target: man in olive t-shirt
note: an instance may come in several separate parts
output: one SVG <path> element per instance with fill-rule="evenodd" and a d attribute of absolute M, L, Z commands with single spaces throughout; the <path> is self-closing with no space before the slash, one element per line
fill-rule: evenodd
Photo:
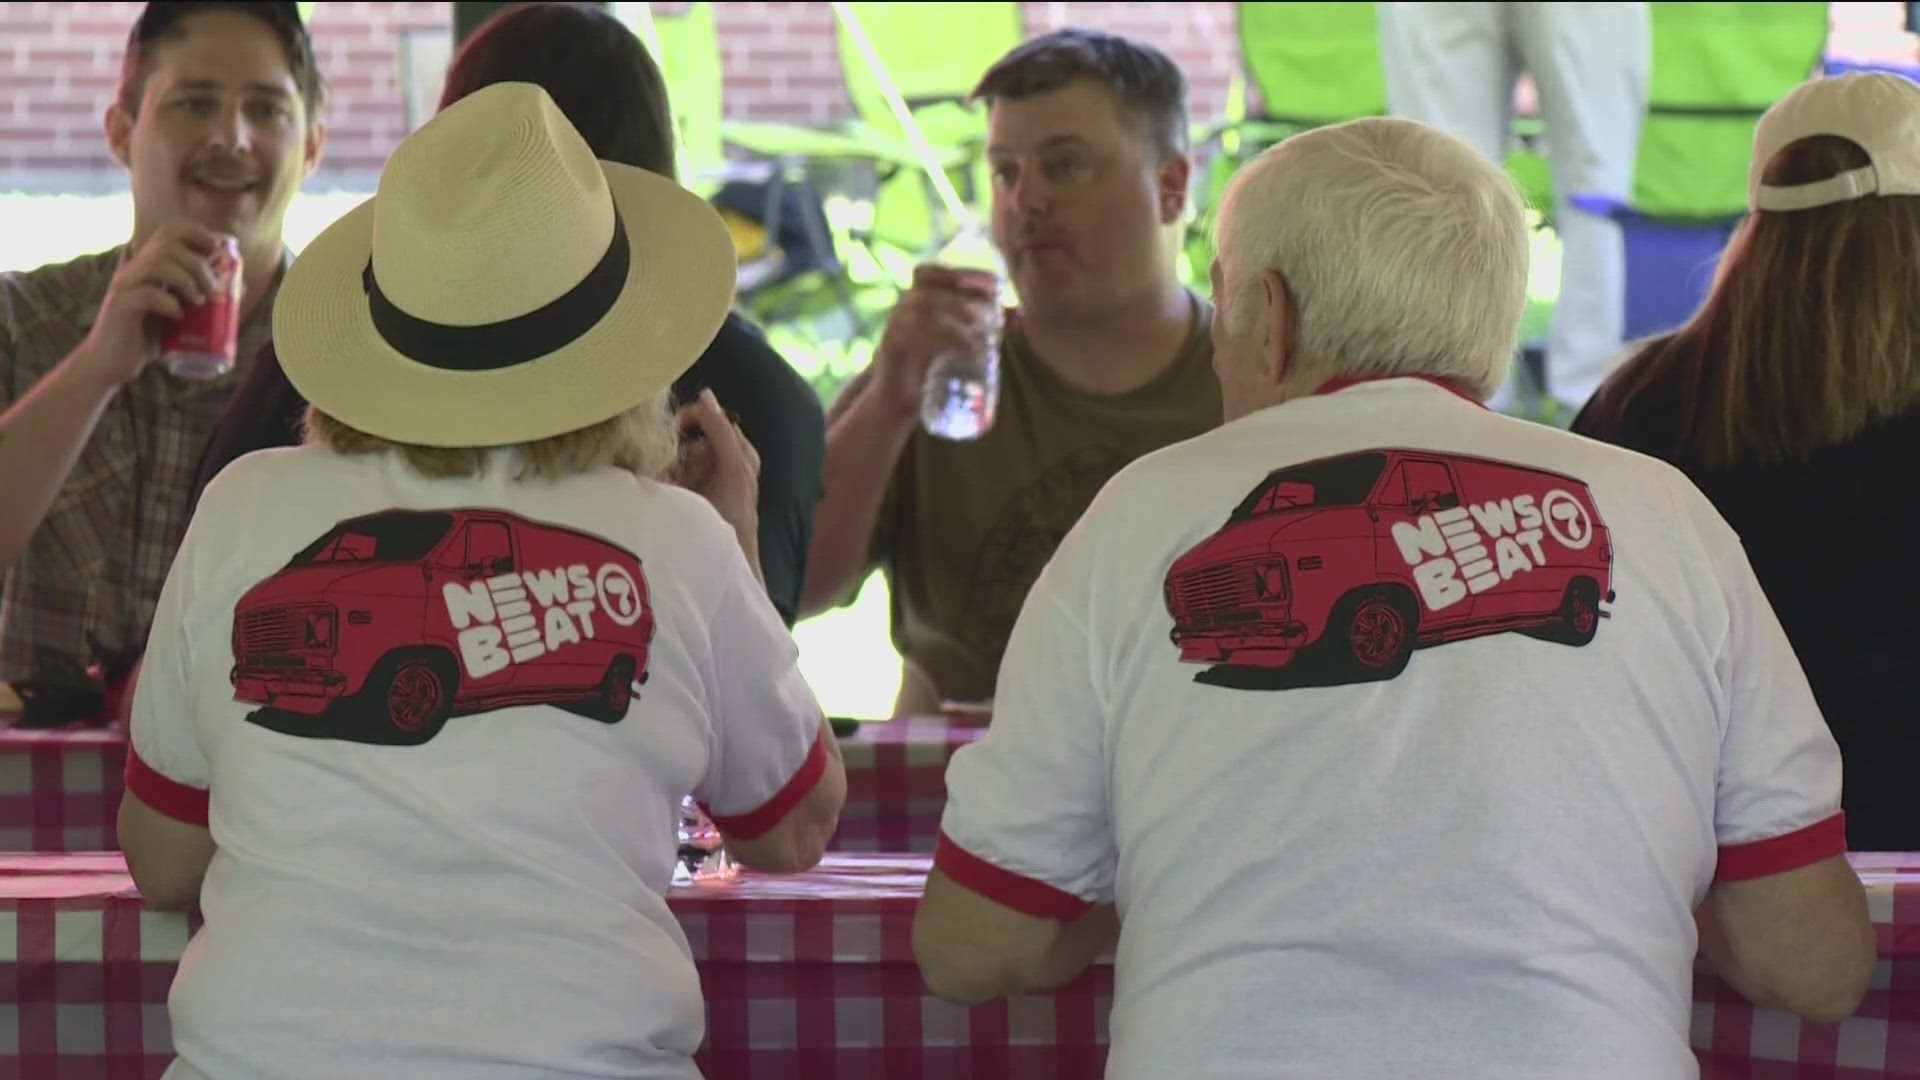
<path fill-rule="evenodd" d="M 1003 337 L 1000 403 L 992 429 L 976 442 L 943 441 L 919 429 L 920 391 L 932 359 L 977 345 L 998 314 L 991 276 L 925 265 L 892 315 L 871 367 L 845 389 L 830 411 L 825 496 L 818 510 L 802 610 L 807 614 L 844 601 L 872 566 L 884 568 L 892 588 L 892 636 L 907 665 L 895 713 L 931 712 L 943 701 L 991 698 L 1002 653 L 1027 592 L 1064 536 L 1108 479 L 1138 456 L 1207 431 L 1221 423 L 1220 388 L 1211 367 L 1210 308 L 1181 285 L 1174 267 L 1187 186 L 1185 80 L 1171 60 L 1152 48 L 1098 31 L 1065 30 L 1032 39 L 988 71 L 974 95 L 988 102 L 994 236 L 1022 300 Z"/>
<path fill-rule="evenodd" d="M 990 699 L 1006 641 L 1031 584 L 1102 486 L 1125 465 L 1146 453 L 1202 433 L 1220 424 L 1220 389 L 1211 367 L 1210 311 L 1195 299 L 1192 330 L 1167 369 L 1148 383 L 1124 393 L 1102 396 L 1079 391 L 1048 368 L 1016 330 L 1008 335 L 1002 358 L 1002 399 L 995 426 L 977 443 L 950 442 L 916 430 L 900 459 L 873 534 L 873 560 L 888 572 L 894 600 L 891 622 L 895 645 L 943 699 Z"/>

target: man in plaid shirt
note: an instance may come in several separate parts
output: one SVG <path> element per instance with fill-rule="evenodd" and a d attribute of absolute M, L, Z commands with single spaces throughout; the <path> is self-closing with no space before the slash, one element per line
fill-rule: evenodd
<path fill-rule="evenodd" d="M 32 723 L 99 715 L 105 705 L 91 668 L 120 684 L 137 658 L 165 575 L 188 522 L 195 471 L 215 421 L 252 358 L 270 339 L 271 300 L 288 257 L 281 237 L 287 205 L 321 153 L 323 89 L 305 28 L 294 3 L 150 2 L 130 33 L 119 91 L 104 120 L 111 151 L 129 172 L 134 202 L 134 235 L 117 248 L 27 272 L 0 275 L 0 507 L 0 569 L 0 679 L 17 689 Z M 215 285 L 208 258 L 226 236 L 237 240 L 243 262 L 242 324 L 235 370 L 206 382 L 180 379 L 153 363 L 157 328 L 200 300 Z"/>

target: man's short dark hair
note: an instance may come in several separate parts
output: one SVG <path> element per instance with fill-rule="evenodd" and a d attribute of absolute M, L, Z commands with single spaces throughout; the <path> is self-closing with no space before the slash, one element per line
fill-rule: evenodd
<path fill-rule="evenodd" d="M 1183 153 L 1189 145 L 1186 77 L 1170 57 L 1152 46 L 1102 31 L 1066 28 L 1035 37 L 1014 48 L 993 65 L 976 86 L 971 97 L 991 104 L 995 99 L 1019 100 L 1060 89 L 1079 80 L 1097 83 L 1112 93 L 1123 108 L 1145 127 L 1163 153 Z"/>
<path fill-rule="evenodd" d="M 303 100 L 309 123 L 318 118 L 325 101 L 325 86 L 319 72 L 308 31 L 299 13 L 299 4 L 292 2 L 246 2 L 210 0 L 156 0 L 147 4 L 129 34 L 124 55 L 118 98 L 120 106 L 130 113 L 137 112 L 154 48 L 184 33 L 186 19 L 207 11 L 228 11 L 251 16 L 273 32 L 281 44 L 291 72 Z"/>

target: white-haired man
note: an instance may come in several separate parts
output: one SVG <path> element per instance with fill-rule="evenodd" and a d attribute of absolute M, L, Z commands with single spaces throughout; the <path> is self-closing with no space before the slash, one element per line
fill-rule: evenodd
<path fill-rule="evenodd" d="M 1499 169 L 1455 139 L 1408 120 L 1377 118 L 1321 129 L 1289 140 L 1245 167 L 1222 208 L 1214 333 L 1227 425 L 1138 461 L 1110 482 L 1063 544 L 1025 603 L 1000 674 L 993 731 L 953 760 L 942 839 L 916 924 L 916 954 L 930 986 L 965 1002 L 1075 978 L 1120 929 L 1109 1077 L 1690 1077 L 1690 973 L 1699 945 L 1752 998 L 1830 1020 L 1856 1007 L 1874 959 L 1862 888 L 1844 858 L 1838 752 L 1734 535 L 1681 475 L 1654 461 L 1483 409 L 1512 356 L 1525 289 L 1526 243 L 1520 199 Z"/>

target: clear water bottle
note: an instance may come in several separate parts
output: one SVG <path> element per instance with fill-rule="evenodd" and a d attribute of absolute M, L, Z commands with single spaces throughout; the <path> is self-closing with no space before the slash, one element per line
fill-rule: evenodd
<path fill-rule="evenodd" d="M 1000 385 L 1000 313 L 1013 304 L 1005 268 L 985 226 L 976 223 L 962 230 L 943 250 L 938 260 L 942 266 L 990 273 L 995 277 L 996 318 L 980 350 L 972 355 L 946 355 L 930 364 L 922 394 L 921 419 L 923 428 L 932 436 L 954 441 L 968 441 L 982 438 L 993 426 Z"/>
<path fill-rule="evenodd" d="M 721 832 L 689 795 L 682 801 L 678 831 L 678 859 L 674 874 L 675 884 L 699 882 L 720 882 L 732 880 L 738 876 L 738 867 L 727 854 Z"/>

